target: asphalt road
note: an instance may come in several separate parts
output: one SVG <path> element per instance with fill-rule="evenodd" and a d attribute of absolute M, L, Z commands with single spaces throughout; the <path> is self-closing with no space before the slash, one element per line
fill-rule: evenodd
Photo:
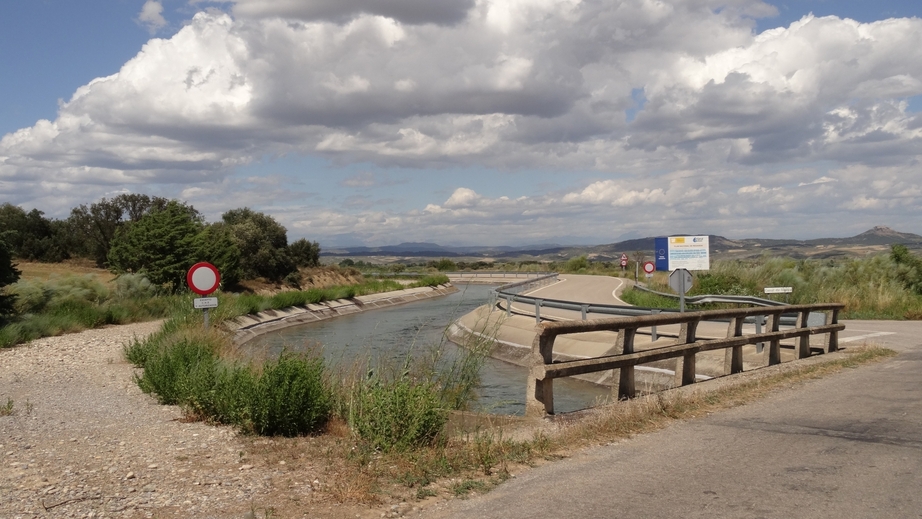
<path fill-rule="evenodd" d="M 897 357 L 772 393 L 756 403 L 670 426 L 666 429 L 607 446 L 585 450 L 571 458 L 526 471 L 486 495 L 451 503 L 449 509 L 432 514 L 441 518 L 611 518 L 919 518 L 922 513 L 922 322 L 851 321 L 842 335 L 843 347 L 874 343 L 900 351 Z"/>
<path fill-rule="evenodd" d="M 567 274 L 561 274 L 556 282 L 530 291 L 523 294 L 532 297 L 584 303 L 589 303 L 615 305 L 628 305 L 617 296 L 624 290 L 632 285 L 632 281 L 616 277 Z M 542 307 L 540 311 L 542 316 L 550 316 L 571 319 L 581 319 L 581 312 Z M 513 308 L 526 313 L 534 314 L 534 306 L 522 303 L 514 303 Z M 612 317 L 604 314 L 596 315 L 590 314 L 589 318 Z"/>

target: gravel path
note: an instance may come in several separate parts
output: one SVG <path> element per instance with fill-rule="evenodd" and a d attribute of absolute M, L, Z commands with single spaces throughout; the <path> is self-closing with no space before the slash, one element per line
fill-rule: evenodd
<path fill-rule="evenodd" d="M 269 492 L 272 475 L 268 469 L 248 465 L 242 457 L 243 445 L 231 428 L 182 422 L 179 408 L 158 405 L 153 398 L 142 393 L 132 380 L 134 368 L 124 360 L 121 347 L 133 337 L 147 335 L 160 327 L 159 322 L 110 327 L 40 340 L 11 349 L 0 350 L 0 407 L 13 399 L 14 413 L 0 418 L 0 518 L 65 517 L 90 518 L 115 517 L 245 517 L 251 505 Z"/>

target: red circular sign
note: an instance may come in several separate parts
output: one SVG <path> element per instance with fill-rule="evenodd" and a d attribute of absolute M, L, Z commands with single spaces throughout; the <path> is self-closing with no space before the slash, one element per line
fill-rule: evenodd
<path fill-rule="evenodd" d="M 655 264 L 652 262 L 645 262 L 643 265 L 643 269 L 645 273 L 652 274 L 655 270 Z"/>
<path fill-rule="evenodd" d="M 192 266 L 187 273 L 187 282 L 191 290 L 196 293 L 202 295 L 206 295 L 215 291 L 218 287 L 220 283 L 220 274 L 217 268 L 211 264 L 206 262 L 199 262 Z"/>

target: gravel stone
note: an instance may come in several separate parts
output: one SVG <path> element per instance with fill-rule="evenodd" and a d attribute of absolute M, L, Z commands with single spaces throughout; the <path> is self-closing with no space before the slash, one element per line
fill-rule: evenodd
<path fill-rule="evenodd" d="M 208 425 L 198 422 L 186 423 L 179 408 L 159 405 L 153 398 L 142 393 L 133 380 L 136 369 L 124 360 L 122 347 L 136 337 L 144 337 L 160 328 L 160 321 L 89 330 L 80 333 L 40 339 L 17 347 L 0 350 L 0 398 L 14 400 L 14 415 L 0 417 L 0 468 L 0 499 L 0 518 L 95 517 L 152 517 L 181 517 L 200 516 L 240 518 L 250 503 L 266 493 L 271 481 L 263 479 L 262 471 L 250 466 L 242 479 L 237 454 L 242 448 L 233 429 Z M 195 470 L 199 479 L 222 484 L 194 485 L 185 475 Z M 189 509 L 197 504 L 194 515 Z"/>

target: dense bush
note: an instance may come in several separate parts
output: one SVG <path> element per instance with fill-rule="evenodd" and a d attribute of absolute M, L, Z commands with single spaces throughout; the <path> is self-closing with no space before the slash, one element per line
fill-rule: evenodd
<path fill-rule="evenodd" d="M 448 417 L 448 411 L 440 397 L 441 390 L 432 380 L 416 379 L 404 373 L 392 378 L 384 379 L 375 376 L 355 386 L 349 398 L 348 421 L 356 434 L 375 448 L 384 451 L 394 450 L 401 451 L 431 443 L 441 434 Z"/>
<path fill-rule="evenodd" d="M 266 362 L 259 370 L 251 369 L 252 377 L 242 377 L 232 385 L 243 398 L 238 408 L 245 410 L 239 415 L 243 420 L 238 424 L 245 429 L 260 435 L 294 436 L 318 431 L 328 421 L 332 408 L 332 392 L 325 376 L 325 366 L 322 357 L 296 354 L 285 352 L 277 359 Z"/>
<path fill-rule="evenodd" d="M 193 415 L 236 426 L 243 431 L 263 435 L 293 436 L 315 432 L 327 422 L 330 414 L 332 398 L 322 357 L 285 353 L 263 365 L 230 363 L 220 357 L 222 338 L 215 334 L 196 334 L 171 342 L 167 333 L 148 343 L 136 342 L 126 349 L 126 357 L 144 369 L 137 381 L 141 390 L 155 395 L 161 403 L 181 406 Z"/>
<path fill-rule="evenodd" d="M 20 273 L 12 263 L 12 254 L 6 242 L 0 237 L 0 324 L 3 323 L 4 316 L 14 312 L 15 295 L 5 293 L 5 287 L 18 281 Z"/>

